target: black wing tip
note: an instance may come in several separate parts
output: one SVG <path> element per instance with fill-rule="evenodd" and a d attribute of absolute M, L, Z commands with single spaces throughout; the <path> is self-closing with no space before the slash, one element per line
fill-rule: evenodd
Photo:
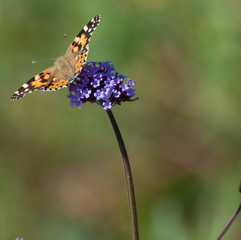
<path fill-rule="evenodd" d="M 11 100 L 13 100 L 13 101 L 18 99 L 13 95 L 12 97 L 11 95 Z"/>
<path fill-rule="evenodd" d="M 24 95 L 21 95 L 15 94 L 11 96 L 11 100 L 13 100 L 13 101 L 21 99 Z"/>
<path fill-rule="evenodd" d="M 94 22 L 99 23 L 101 18 L 101 15 L 99 14 L 97 15 L 90 21 L 94 20 Z"/>
<path fill-rule="evenodd" d="M 19 95 L 18 93 L 20 92 L 16 91 L 11 97 L 11 100 L 18 100 L 20 96 Z"/>
<path fill-rule="evenodd" d="M 22 98 L 27 94 L 32 93 L 32 91 L 27 91 L 23 92 L 21 87 L 19 90 L 18 90 L 11 96 L 11 100 L 18 100 Z"/>

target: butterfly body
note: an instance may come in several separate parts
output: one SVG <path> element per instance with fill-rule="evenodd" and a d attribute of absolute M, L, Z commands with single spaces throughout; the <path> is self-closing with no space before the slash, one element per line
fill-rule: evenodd
<path fill-rule="evenodd" d="M 60 56 L 55 59 L 54 66 L 56 70 L 54 71 L 58 71 L 61 75 L 63 75 L 64 78 L 69 78 L 70 80 L 74 78 L 74 70 L 72 66 L 68 60 L 63 56 Z"/>
<path fill-rule="evenodd" d="M 83 28 L 71 44 L 67 50 L 64 56 L 58 56 L 55 60 L 54 65 L 46 69 L 40 73 L 36 75 L 31 79 L 25 83 L 15 92 L 11 98 L 13 100 L 17 100 L 23 97 L 27 94 L 32 92 L 36 90 L 48 91 L 52 91 L 60 89 L 67 86 L 71 83 L 81 70 L 87 58 L 89 48 L 88 47 L 89 42 L 93 32 L 99 24 L 100 20 L 100 15 L 97 15 Z"/>

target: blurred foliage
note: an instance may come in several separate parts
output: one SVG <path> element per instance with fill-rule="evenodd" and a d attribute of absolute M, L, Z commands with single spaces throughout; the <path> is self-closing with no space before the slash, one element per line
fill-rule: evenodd
<path fill-rule="evenodd" d="M 68 90 L 64 89 L 53 93 L 36 92 L 17 102 L 12 102 L 9 96 L 34 75 L 50 65 L 48 61 L 31 65 L 32 60 L 46 59 L 62 54 L 79 31 L 94 15 L 101 14 L 102 19 L 90 42 L 89 61 L 112 61 L 119 72 L 137 82 L 136 91 L 139 101 L 118 106 L 113 109 L 127 146 L 135 180 L 141 239 L 164 240 L 215 239 L 241 200 L 238 189 L 240 179 L 241 159 L 240 147 L 241 137 L 241 79 L 241 28 L 240 1 L 211 0 L 195 1 L 159 0 L 99 1 L 71 0 L 67 1 L 47 0 L 0 0 L 1 53 L 0 57 L 1 83 L 0 106 L 1 115 L 0 154 L 0 240 L 11 240 L 19 236 L 29 240 L 70 240 L 85 239 L 92 240 L 129 239 L 129 219 L 122 165 L 112 129 L 104 111 L 95 104 L 85 104 L 81 110 L 71 108 L 67 98 Z M 238 219 L 224 239 L 241 239 L 240 219 Z M 63 33 L 67 33 L 67 40 L 63 40 Z"/>

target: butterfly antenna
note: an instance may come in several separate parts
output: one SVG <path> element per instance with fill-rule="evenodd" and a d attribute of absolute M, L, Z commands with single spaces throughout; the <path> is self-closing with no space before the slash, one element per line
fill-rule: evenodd
<path fill-rule="evenodd" d="M 47 59 L 41 60 L 32 61 L 32 64 L 42 62 L 53 60 L 55 60 L 55 58 L 51 58 Z"/>
<path fill-rule="evenodd" d="M 64 37 L 61 44 L 59 49 L 58 54 L 57 56 L 61 55 L 60 52 L 61 52 L 64 41 L 67 35 L 68 34 L 64 34 Z"/>
<path fill-rule="evenodd" d="M 42 62 L 51 60 L 55 60 L 57 58 L 47 58 L 49 59 L 42 60 L 32 61 L 32 64 Z M 60 53 L 63 45 L 63 41 L 62 40 L 62 44 L 61 44 L 58 52 Z M 68 35 L 64 34 L 64 38 Z M 60 55 L 59 53 L 58 56 Z"/>

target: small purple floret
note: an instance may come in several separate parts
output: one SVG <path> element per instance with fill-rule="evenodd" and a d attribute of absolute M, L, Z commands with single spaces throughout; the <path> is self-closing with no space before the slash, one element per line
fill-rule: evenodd
<path fill-rule="evenodd" d="M 103 106 L 104 110 L 111 109 L 114 104 L 118 104 L 120 106 L 121 102 L 130 101 L 134 101 L 139 98 L 132 99 L 135 95 L 135 89 L 131 86 L 135 86 L 135 82 L 127 77 L 120 74 L 120 76 L 115 70 L 114 65 L 109 62 L 90 62 L 84 65 L 80 73 L 76 77 L 74 81 L 69 85 L 69 93 L 68 98 L 70 98 L 70 103 L 71 107 L 75 106 L 79 108 L 86 102 L 97 103 Z M 20 238 L 16 240 L 21 240 Z"/>
<path fill-rule="evenodd" d="M 112 105 L 111 102 L 107 101 L 106 101 L 101 104 L 104 106 L 104 110 L 106 110 L 111 109 Z"/>

